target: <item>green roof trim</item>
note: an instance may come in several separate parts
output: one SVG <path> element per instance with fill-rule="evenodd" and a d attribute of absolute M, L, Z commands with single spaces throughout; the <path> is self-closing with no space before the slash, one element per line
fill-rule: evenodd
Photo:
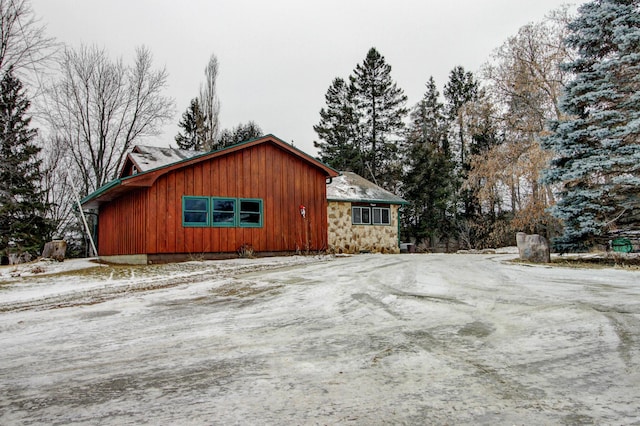
<path fill-rule="evenodd" d="M 121 184 L 123 178 L 119 178 L 105 184 L 81 200 L 80 205 L 84 204 L 94 198 L 96 198 L 106 192 L 112 188 L 117 186 Z"/>

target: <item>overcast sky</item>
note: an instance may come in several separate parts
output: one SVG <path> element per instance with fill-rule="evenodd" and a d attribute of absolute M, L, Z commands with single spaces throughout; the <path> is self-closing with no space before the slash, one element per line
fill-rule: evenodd
<path fill-rule="evenodd" d="M 75 47 L 82 43 L 106 48 L 113 58 L 121 57 L 128 63 L 132 62 L 136 46 L 145 45 L 153 52 L 155 67 L 166 67 L 169 74 L 167 94 L 175 99 L 176 113 L 173 122 L 165 127 L 163 136 L 144 142 L 159 146 L 175 146 L 174 137 L 178 131 L 177 123 L 204 79 L 204 69 L 212 52 L 216 55 L 220 64 L 218 91 L 221 104 L 221 127 L 227 128 L 252 120 L 259 124 L 265 133 L 271 133 L 311 154 L 317 153 L 312 142 L 318 138 L 312 128 L 319 120 L 319 111 L 325 104 L 324 96 L 334 77 L 347 77 L 364 58 L 371 47 L 376 47 L 392 67 L 392 77 L 409 97 L 408 106 L 413 106 L 422 96 L 429 76 L 434 76 L 440 93 L 453 66 L 460 65 L 475 73 L 491 56 L 492 52 L 527 23 L 541 21 L 548 12 L 560 7 L 567 0 L 445 0 L 439 1 L 325 0 L 321 1 L 283 0 L 31 0 L 35 14 L 46 24 L 49 35 Z"/>

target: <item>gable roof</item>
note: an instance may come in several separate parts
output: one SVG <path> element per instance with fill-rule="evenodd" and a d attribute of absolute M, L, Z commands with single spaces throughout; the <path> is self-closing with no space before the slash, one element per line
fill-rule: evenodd
<path fill-rule="evenodd" d="M 341 172 L 340 176 L 333 178 L 332 182 L 327 185 L 327 201 L 354 202 L 359 202 L 393 204 L 408 204 L 408 202 L 400 197 L 386 190 L 353 172 Z"/>
<path fill-rule="evenodd" d="M 202 154 L 202 152 L 161 147 L 136 145 L 128 155 L 119 177 L 124 177 L 125 173 L 128 168 L 129 164 L 135 166 L 137 172 L 145 172 L 154 169 L 172 164 Z"/>
<path fill-rule="evenodd" d="M 138 170 L 138 173 L 128 176 L 123 176 L 102 186 L 81 201 L 82 207 L 87 209 L 98 208 L 101 204 L 111 201 L 125 193 L 137 188 L 151 187 L 156 180 L 163 175 L 178 169 L 191 166 L 204 161 L 223 156 L 261 144 L 268 143 L 276 146 L 294 156 L 323 171 L 327 177 L 336 177 L 339 173 L 335 170 L 300 150 L 272 135 L 267 135 L 262 137 L 243 142 L 215 151 L 204 153 L 198 153 L 194 156 L 185 158 L 165 165 L 163 156 L 173 158 L 190 151 L 166 149 L 179 152 L 164 154 L 161 150 L 159 156 L 157 150 L 153 156 L 155 160 L 151 160 L 151 154 L 142 149 L 132 151 L 127 157 L 127 161 L 136 164 L 134 161 L 146 158 L 147 163 L 141 163 L 146 170 Z"/>

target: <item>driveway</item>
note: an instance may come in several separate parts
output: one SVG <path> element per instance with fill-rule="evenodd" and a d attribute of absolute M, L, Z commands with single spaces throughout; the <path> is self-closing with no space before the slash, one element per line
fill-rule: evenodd
<path fill-rule="evenodd" d="M 440 424 L 640 424 L 640 271 L 572 269 L 517 265 L 507 261 L 512 255 L 363 255 L 339 258 L 324 257 L 307 260 L 191 262 L 182 274 L 173 265 L 136 270 L 120 278 L 100 272 L 89 275 L 75 274 L 23 279 L 0 285 L 0 369 L 0 424 Z M 37 288 L 48 295 L 39 300 Z"/>

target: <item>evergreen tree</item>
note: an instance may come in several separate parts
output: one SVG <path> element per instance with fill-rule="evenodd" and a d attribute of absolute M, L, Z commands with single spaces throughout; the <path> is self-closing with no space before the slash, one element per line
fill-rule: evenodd
<path fill-rule="evenodd" d="M 640 0 L 596 0 L 580 6 L 578 17 L 569 24 L 569 33 L 566 44 L 577 51 L 577 57 L 563 67 L 576 76 L 567 84 L 560 108 L 567 118 L 550 123 L 552 134 L 543 140 L 543 146 L 556 155 L 545 172 L 544 179 L 547 183 L 562 183 L 561 200 L 551 209 L 553 214 L 564 221 L 564 234 L 553 242 L 560 252 L 584 249 L 605 239 L 608 231 L 638 223 L 637 211 L 640 207 L 640 82 Z"/>
<path fill-rule="evenodd" d="M 365 170 L 361 148 L 359 144 L 358 131 L 359 124 L 354 97 L 353 86 L 349 85 L 341 78 L 335 78 L 325 95 L 326 107 L 321 109 L 320 114 L 321 118 L 319 124 L 313 127 L 321 142 L 314 141 L 314 145 L 319 151 L 319 159 L 336 170 L 351 171 L 364 176 Z"/>
<path fill-rule="evenodd" d="M 419 241 L 428 238 L 434 247 L 441 236 L 450 234 L 451 230 L 453 179 L 453 164 L 448 147 L 447 135 L 448 131 L 448 124 L 434 79 L 431 77 L 427 84 L 427 90 L 422 100 L 416 105 L 411 113 L 411 123 L 403 150 L 405 169 L 403 176 L 403 195 L 411 204 L 405 208 L 403 216 L 405 233 Z"/>
<path fill-rule="evenodd" d="M 11 253 L 38 255 L 53 228 L 45 217 L 46 205 L 44 196 L 39 186 L 41 180 L 40 161 L 37 157 L 40 150 L 34 142 L 37 131 L 29 128 L 31 117 L 24 117 L 30 105 L 22 88 L 22 82 L 13 76 L 13 71 L 10 67 L 4 74 L 0 83 L 0 253 L 5 256 Z"/>
<path fill-rule="evenodd" d="M 457 176 L 455 180 L 456 214 L 457 227 L 465 232 L 473 226 L 473 221 L 478 219 L 477 214 L 479 210 L 477 198 L 472 189 L 463 185 L 467 179 L 471 166 L 469 160 L 469 144 L 471 139 L 468 122 L 470 105 L 478 99 L 479 84 L 471 72 L 467 71 L 461 66 L 457 66 L 449 73 L 449 80 L 445 86 L 444 93 L 447 102 L 446 111 L 451 125 L 450 129 L 457 139 L 457 143 L 454 147 L 458 154 L 457 171 Z M 471 238 L 466 238 L 468 246 Z"/>
<path fill-rule="evenodd" d="M 193 98 L 187 110 L 183 113 L 182 118 L 178 125 L 183 130 L 175 138 L 177 144 L 180 149 L 202 151 L 204 148 L 206 140 L 206 131 L 205 118 L 199 103 L 198 98 Z"/>
<path fill-rule="evenodd" d="M 262 128 L 253 121 L 250 121 L 245 124 L 241 124 L 231 129 L 224 129 L 219 135 L 215 145 L 213 146 L 213 150 L 216 150 L 263 136 Z"/>
<path fill-rule="evenodd" d="M 407 99 L 403 92 L 391 78 L 391 67 L 375 48 L 371 48 L 362 64 L 357 65 L 350 79 L 356 98 L 356 103 L 361 120 L 363 154 L 367 170 L 364 177 L 369 177 L 380 185 L 392 191 L 398 182 L 401 169 L 398 159 L 398 150 L 397 143 L 402 134 L 404 127 L 404 119 L 408 112 L 405 106 Z"/>

